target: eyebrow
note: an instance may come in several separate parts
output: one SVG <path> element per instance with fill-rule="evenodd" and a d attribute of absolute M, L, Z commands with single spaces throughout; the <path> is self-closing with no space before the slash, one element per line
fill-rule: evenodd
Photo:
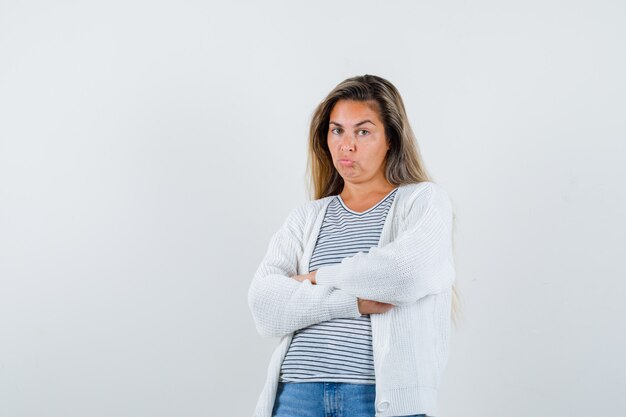
<path fill-rule="evenodd" d="M 377 125 L 368 119 L 367 119 L 355 124 L 355 127 L 357 127 L 367 123 L 370 123 L 375 126 Z M 341 124 L 333 121 L 330 121 L 329 124 L 333 124 L 340 127 L 344 127 Z"/>

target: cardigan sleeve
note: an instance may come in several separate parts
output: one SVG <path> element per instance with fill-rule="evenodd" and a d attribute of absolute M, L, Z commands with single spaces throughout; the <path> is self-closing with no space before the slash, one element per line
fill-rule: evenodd
<path fill-rule="evenodd" d="M 266 253 L 254 275 L 248 291 L 248 302 L 257 331 L 263 336 L 279 337 L 310 325 L 336 318 L 360 317 L 356 297 L 343 290 L 325 285 L 314 285 L 308 280 L 300 282 L 290 277 L 297 275 L 297 266 L 303 251 L 303 227 L 305 219 L 305 205 L 301 205 L 292 211 L 280 229 L 272 236 Z"/>
<path fill-rule="evenodd" d="M 386 245 L 373 247 L 367 253 L 359 252 L 351 257 L 345 258 L 338 264 L 322 266 L 318 269 L 315 278 L 318 285 L 326 285 L 342 289 L 357 297 L 397 305 L 415 302 L 423 297 L 443 291 L 451 286 L 455 278 L 455 273 L 452 255 L 452 212 L 450 199 L 444 189 L 432 182 L 425 182 L 414 191 L 407 202 L 408 206 L 398 234 L 395 239 Z"/>

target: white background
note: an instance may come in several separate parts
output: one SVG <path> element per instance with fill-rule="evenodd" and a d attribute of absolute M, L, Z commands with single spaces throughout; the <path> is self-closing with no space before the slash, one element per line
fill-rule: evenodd
<path fill-rule="evenodd" d="M 428 169 L 452 197 L 456 216 L 457 277 L 465 315 L 453 332 L 450 357 L 439 396 L 440 417 L 622 416 L 626 407 L 624 304 L 626 101 L 625 9 L 622 1 L 350 1 L 214 3 L 207 1 L 0 1 L 0 416 L 64 417 L 251 416 L 265 378 L 267 363 L 278 340 L 257 335 L 247 304 L 247 287 L 272 235 L 293 207 L 307 199 L 305 177 L 307 128 L 313 108 L 337 83 L 354 74 L 374 73 L 392 81 L 402 93 Z"/>

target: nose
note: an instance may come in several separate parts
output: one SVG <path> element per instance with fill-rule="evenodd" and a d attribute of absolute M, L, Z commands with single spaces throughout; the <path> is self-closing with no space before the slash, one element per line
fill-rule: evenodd
<path fill-rule="evenodd" d="M 340 150 L 343 151 L 350 150 L 348 151 L 353 151 L 354 149 L 354 144 L 355 140 L 354 136 L 348 135 L 343 136 L 348 139 L 342 139 L 340 146 Z"/>

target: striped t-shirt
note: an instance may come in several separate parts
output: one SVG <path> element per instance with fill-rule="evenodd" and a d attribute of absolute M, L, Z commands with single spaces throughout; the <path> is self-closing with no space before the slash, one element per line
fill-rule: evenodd
<path fill-rule="evenodd" d="M 334 319 L 315 324 L 296 331 L 281 366 L 280 382 L 322 382 L 375 383 L 370 315 L 362 315 L 358 318 L 346 318 Z M 340 263 L 343 258 L 353 256 L 359 252 L 367 253 L 371 247 L 378 245 L 382 228 L 396 192 L 397 187 L 374 206 L 363 212 L 357 212 L 349 209 L 338 195 L 329 203 L 310 262 L 309 271 L 316 270 L 325 265 Z"/>

